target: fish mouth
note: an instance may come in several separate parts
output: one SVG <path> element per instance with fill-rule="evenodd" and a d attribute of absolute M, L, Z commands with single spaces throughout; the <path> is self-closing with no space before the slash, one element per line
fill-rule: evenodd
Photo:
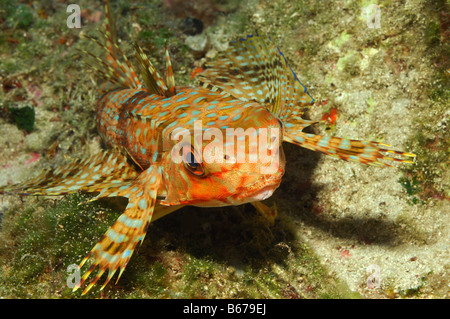
<path fill-rule="evenodd" d="M 258 201 L 264 200 L 270 197 L 273 193 L 279 186 L 281 182 L 281 178 L 275 178 L 273 179 L 264 181 L 265 186 L 261 187 L 259 187 L 255 190 L 251 190 L 247 192 L 243 193 L 241 193 L 239 197 L 243 199 L 243 203 Z"/>
<path fill-rule="evenodd" d="M 266 186 L 259 190 L 249 196 L 249 199 L 254 200 L 260 201 L 269 198 L 278 187 L 279 186 L 279 182 L 278 184 L 274 184 Z"/>

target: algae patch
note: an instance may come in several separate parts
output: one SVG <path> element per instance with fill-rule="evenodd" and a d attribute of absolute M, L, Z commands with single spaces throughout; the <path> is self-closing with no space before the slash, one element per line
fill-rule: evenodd
<path fill-rule="evenodd" d="M 7 107 L 8 112 L 11 114 L 18 128 L 30 132 L 34 129 L 35 123 L 35 112 L 33 107 L 27 105 L 19 108 L 9 107 Z"/>
<path fill-rule="evenodd" d="M 52 298 L 64 295 L 71 291 L 66 285 L 66 279 L 69 274 L 66 270 L 69 265 L 78 263 L 85 256 L 109 226 L 119 215 L 112 210 L 103 207 L 97 203 L 79 205 L 80 201 L 84 201 L 89 198 L 79 195 L 72 195 L 64 198 L 60 201 L 56 201 L 45 199 L 28 200 L 20 214 L 14 214 L 20 207 L 14 207 L 2 218 L 2 230 L 0 238 L 0 261 L 3 271 L 0 275 L 3 283 L 0 287 L 1 295 L 5 297 L 25 298 L 34 297 L 41 297 Z"/>

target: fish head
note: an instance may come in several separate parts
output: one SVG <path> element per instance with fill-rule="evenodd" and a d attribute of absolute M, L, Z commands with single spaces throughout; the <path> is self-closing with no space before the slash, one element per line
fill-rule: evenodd
<path fill-rule="evenodd" d="M 211 120 L 203 118 L 193 123 L 193 127 L 184 128 L 179 126 L 171 132 L 172 140 L 178 142 L 173 144 L 165 159 L 164 182 L 166 197 L 160 203 L 164 205 L 188 205 L 210 207 L 233 205 L 262 200 L 270 197 L 280 184 L 285 168 L 285 158 L 281 143 L 283 131 L 281 122 L 264 107 L 255 103 L 247 108 L 229 109 L 226 117 L 219 114 Z"/>

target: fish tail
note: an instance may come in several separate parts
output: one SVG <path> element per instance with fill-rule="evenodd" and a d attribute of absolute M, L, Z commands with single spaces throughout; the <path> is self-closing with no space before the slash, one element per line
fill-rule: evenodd
<path fill-rule="evenodd" d="M 399 151 L 389 149 L 390 145 L 377 142 L 369 141 L 354 140 L 336 137 L 323 136 L 301 132 L 290 131 L 287 128 L 284 133 L 284 141 L 289 142 L 314 151 L 318 151 L 330 156 L 346 160 L 347 161 L 353 161 L 375 166 L 392 166 L 381 161 L 382 160 L 393 161 L 412 164 L 415 160 L 416 155 L 410 153 Z M 403 158 L 397 158 L 389 155 L 394 154 L 405 157 Z"/>

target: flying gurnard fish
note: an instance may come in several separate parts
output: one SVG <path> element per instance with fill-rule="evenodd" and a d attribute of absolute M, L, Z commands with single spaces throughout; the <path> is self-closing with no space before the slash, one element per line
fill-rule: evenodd
<path fill-rule="evenodd" d="M 376 142 L 353 140 L 306 133 L 302 130 L 315 122 L 301 118 L 314 101 L 288 64 L 284 56 L 269 38 L 257 33 L 230 43 L 230 48 L 199 75 L 200 87 L 176 87 L 169 55 L 166 48 L 166 78 L 160 76 L 141 47 L 135 43 L 136 60 L 143 82 L 139 79 L 132 65 L 118 46 L 108 2 L 106 6 L 106 19 L 105 44 L 92 37 L 106 52 L 106 58 L 97 57 L 88 52 L 99 64 L 96 70 L 108 84 L 100 87 L 96 110 L 96 119 L 99 132 L 108 148 L 96 155 L 82 160 L 78 159 L 58 169 L 46 171 L 35 179 L 22 183 L 0 187 L 0 194 L 39 195 L 62 195 L 81 191 L 98 194 L 91 200 L 107 197 L 125 197 L 129 201 L 124 211 L 79 265 L 80 270 L 88 260 L 90 266 L 74 289 L 78 289 L 98 266 L 98 271 L 82 293 L 87 293 L 107 270 L 107 277 L 101 289 L 105 287 L 119 268 L 118 281 L 138 243 L 143 241 L 150 223 L 186 205 L 213 207 L 252 203 L 258 211 L 270 219 L 274 218 L 274 211 L 259 201 L 270 197 L 280 184 L 285 169 L 285 161 L 281 140 L 342 159 L 378 166 L 390 166 L 380 160 L 412 163 L 416 155 L 389 149 L 389 145 Z M 241 133 L 234 131 L 233 137 L 244 142 L 213 148 L 215 152 L 206 152 L 212 142 L 203 135 L 210 129 L 217 140 L 220 134 L 228 137 L 230 128 L 241 128 Z M 267 141 L 267 151 L 273 156 L 267 161 L 253 161 L 247 160 L 258 151 L 253 138 L 261 143 Z M 202 123 L 201 134 L 195 133 L 195 123 Z M 247 156 L 244 161 L 237 160 L 239 154 Z M 264 131 L 280 132 L 271 137 Z M 397 154 L 406 158 L 396 158 L 389 154 Z M 182 139 L 173 139 L 178 134 Z"/>

